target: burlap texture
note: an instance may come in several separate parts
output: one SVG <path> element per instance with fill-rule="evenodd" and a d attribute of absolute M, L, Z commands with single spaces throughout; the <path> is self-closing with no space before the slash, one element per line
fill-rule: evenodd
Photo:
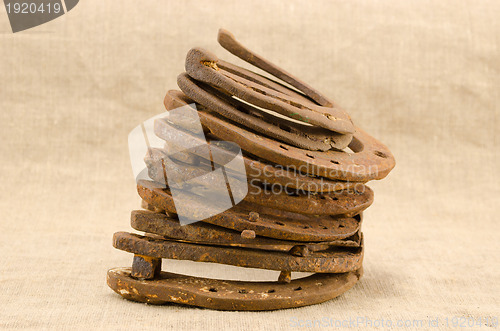
<path fill-rule="evenodd" d="M 0 135 L 1 175 L 0 206 L 0 328 L 201 330 L 206 329 L 293 329 L 312 321 L 319 330 L 361 318 L 374 324 L 381 319 L 413 324 L 412 328 L 426 328 L 429 319 L 439 318 L 440 328 L 447 329 L 445 318 L 464 317 L 487 322 L 486 318 L 499 317 L 499 225 L 496 214 L 499 210 L 500 22 L 498 1 L 321 1 L 317 2 L 283 1 L 84 1 L 64 16 L 37 28 L 12 34 L 4 8 L 0 9 Z M 230 61 L 242 64 L 217 44 L 216 37 L 219 26 L 231 30 L 241 42 L 316 87 L 349 111 L 356 124 L 387 145 L 396 156 L 397 166 L 385 180 L 369 184 L 375 191 L 375 203 L 365 212 L 365 277 L 351 291 L 328 303 L 297 309 L 261 313 L 221 312 L 175 306 L 156 307 L 126 301 L 108 288 L 105 281 L 107 268 L 131 265 L 132 255 L 111 248 L 112 232 L 130 229 L 130 211 L 140 206 L 127 150 L 127 134 L 134 126 L 163 110 L 162 100 L 167 90 L 176 88 L 176 76 L 183 70 L 186 51 L 199 45 Z M 278 273 L 180 261 L 164 261 L 164 270 L 198 275 L 239 279 L 276 279 Z"/>

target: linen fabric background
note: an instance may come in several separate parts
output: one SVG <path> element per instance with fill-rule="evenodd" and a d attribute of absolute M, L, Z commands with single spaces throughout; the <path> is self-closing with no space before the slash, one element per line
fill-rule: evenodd
<path fill-rule="evenodd" d="M 337 323 L 361 328 L 370 323 L 383 329 L 387 322 L 405 324 L 411 329 L 425 329 L 429 320 L 438 320 L 440 329 L 450 329 L 453 317 L 470 318 L 487 329 L 488 318 L 499 318 L 499 213 L 500 3 L 493 1 L 210 1 L 85 1 L 63 16 L 39 27 L 12 34 L 4 7 L 0 11 L 0 140 L 0 172 L 2 187 L 0 191 L 0 328 L 92 329 L 156 329 L 160 330 L 245 329 L 328 329 Z M 112 248 L 111 239 L 114 231 L 130 231 L 130 210 L 141 208 L 128 156 L 127 133 L 140 122 L 163 111 L 162 101 L 167 89 L 176 89 L 176 76 L 183 71 L 185 56 L 190 48 L 200 46 L 231 62 L 250 67 L 218 46 L 216 38 L 220 26 L 230 30 L 245 45 L 314 86 L 348 110 L 356 124 L 387 145 L 395 156 L 398 165 L 386 179 L 369 183 L 375 192 L 375 202 L 365 213 L 365 276 L 352 290 L 329 302 L 304 308 L 267 312 L 221 312 L 173 305 L 151 306 L 126 301 L 106 286 L 106 272 L 110 267 L 131 266 L 132 255 Z M 178 261 L 164 260 L 164 270 L 208 277 L 253 280 L 276 280 L 278 272 Z M 360 324 L 344 324 L 355 319 Z"/>

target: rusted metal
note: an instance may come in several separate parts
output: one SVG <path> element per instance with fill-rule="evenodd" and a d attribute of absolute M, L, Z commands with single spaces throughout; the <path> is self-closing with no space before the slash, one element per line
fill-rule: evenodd
<path fill-rule="evenodd" d="M 331 192 L 358 189 L 361 183 L 357 182 L 336 181 L 321 177 L 321 178 L 300 172 L 294 167 L 276 165 L 245 153 L 244 158 L 246 172 L 250 182 L 258 182 L 271 185 L 275 184 L 287 188 L 301 191 L 322 193 L 323 192 Z"/>
<path fill-rule="evenodd" d="M 165 147 L 163 150 L 154 148 L 150 150 L 145 160 L 148 167 L 150 177 L 159 182 L 165 182 L 162 160 L 167 156 L 175 159 L 181 162 L 187 167 L 191 165 L 197 168 L 192 169 L 187 169 L 186 175 L 179 173 L 179 178 L 183 178 L 188 177 L 188 174 L 194 172 L 200 172 L 201 168 L 211 167 L 211 160 L 209 158 L 208 145 L 205 143 L 208 142 L 212 151 L 216 150 L 217 154 L 224 161 L 231 161 L 234 156 L 232 152 L 227 150 L 226 145 L 221 146 L 221 142 L 208 132 L 205 135 L 206 140 L 197 135 L 191 135 L 187 132 L 184 133 L 186 137 L 180 134 L 166 137 L 166 132 L 169 132 L 168 128 L 172 126 L 167 120 L 158 120 L 155 126 L 156 134 L 161 138 L 166 140 Z M 297 189 L 304 191 L 319 192 L 338 191 L 348 189 L 352 189 L 360 185 L 356 182 L 335 181 L 325 178 L 319 178 L 313 175 L 307 174 L 302 172 L 294 166 L 285 166 L 273 164 L 248 153 L 244 152 L 244 160 L 247 177 L 251 180 L 257 180 L 261 182 L 281 185 L 286 188 Z M 187 137 L 192 141 L 196 141 L 198 147 L 173 154 L 169 152 L 171 149 L 182 145 Z M 167 109 L 172 109 L 186 104 L 182 92 L 176 91 L 169 91 L 184 103 L 176 102 L 170 105 L 168 94 L 165 100 Z"/>
<path fill-rule="evenodd" d="M 165 237 L 171 240 L 175 240 L 207 245 L 215 245 L 239 247 L 286 252 L 290 252 L 293 255 L 300 254 L 301 247 L 305 247 L 308 251 L 319 251 L 326 250 L 332 246 L 343 247 L 359 247 L 361 243 L 361 238 L 359 230 L 352 236 L 345 238 L 330 241 L 316 242 L 304 242 L 285 240 L 280 240 L 256 235 L 254 230 L 243 230 L 242 233 L 252 231 L 253 236 L 243 236 L 237 231 L 214 225 L 203 222 L 198 222 L 183 226 L 180 225 L 178 219 L 164 215 L 166 214 L 137 210 L 132 212 L 131 217 L 131 226 L 136 230 Z"/>
<path fill-rule="evenodd" d="M 242 150 L 247 151 L 265 160 L 297 169 L 303 173 L 324 177 L 334 180 L 364 182 L 375 179 L 382 179 L 390 172 L 395 165 L 395 160 L 388 148 L 358 127 L 349 146 L 353 153 L 336 150 L 330 150 L 325 152 L 304 150 L 263 136 L 236 125 L 228 121 L 200 105 L 198 111 L 202 125 L 208 129 L 218 139 L 234 142 L 240 146 Z M 178 93 L 173 93 L 169 91 L 166 96 L 165 104 L 173 107 L 187 104 L 189 99 L 181 98 Z"/>
<path fill-rule="evenodd" d="M 313 100 L 318 104 L 322 106 L 329 107 L 335 106 L 333 102 L 320 92 L 307 84 L 266 59 L 250 50 L 237 41 L 232 33 L 224 29 L 219 29 L 218 36 L 218 41 L 220 45 L 234 55 L 281 80 L 289 84 L 305 94 L 308 97 Z"/>
<path fill-rule="evenodd" d="M 248 230 L 243 230 L 241 233 L 241 237 L 245 239 L 252 239 L 256 238 L 256 236 L 255 231 L 246 229 Z"/>
<path fill-rule="evenodd" d="M 258 213 L 254 212 L 250 212 L 248 218 L 249 221 L 252 222 L 256 222 L 260 219 L 260 215 Z"/>
<path fill-rule="evenodd" d="M 257 235 L 279 239 L 302 241 L 324 241 L 335 240 L 349 237 L 355 234 L 359 230 L 361 223 L 361 218 L 359 214 L 353 217 L 333 217 L 329 215 L 320 216 L 310 215 L 295 215 L 296 217 L 285 218 L 281 216 L 274 216 L 280 213 L 278 210 L 274 211 L 275 215 L 271 215 L 259 212 L 259 220 L 249 221 L 249 213 L 253 211 L 242 208 L 240 203 L 232 208 L 214 216 L 204 219 L 203 222 L 209 223 L 238 231 L 242 231 L 247 229 L 254 230 Z M 175 204 L 169 192 L 160 185 L 150 181 L 139 181 L 137 187 L 139 195 L 150 204 L 169 213 L 175 213 Z M 266 208 L 268 214 L 272 208 Z M 252 208 L 258 205 L 251 205 Z M 284 215 L 290 215 L 290 212 Z"/>
<path fill-rule="evenodd" d="M 305 194 L 314 193 L 343 192 L 353 192 L 365 190 L 365 186 L 359 182 L 343 182 L 314 177 L 281 167 L 280 167 L 244 156 L 243 158 L 250 188 L 263 187 L 271 187 L 285 191 L 292 192 L 296 191 Z M 203 174 L 206 179 L 210 174 L 211 166 L 210 161 L 199 158 L 196 165 L 178 162 L 176 163 L 169 162 L 170 171 L 175 172 L 178 176 L 174 176 L 179 183 L 186 178 L 190 180 L 190 183 L 197 183 L 201 186 L 211 182 L 212 181 L 196 181 L 196 174 Z M 145 162 L 148 168 L 148 175 L 155 181 L 160 183 L 167 184 L 164 168 L 165 163 L 164 160 L 167 156 L 163 150 L 155 148 L 151 148 L 149 153 L 145 158 Z M 238 178 L 236 174 L 232 174 L 232 178 Z M 193 153 L 189 157 L 196 157 Z M 238 179 L 242 181 L 246 179 L 242 178 Z"/>
<path fill-rule="evenodd" d="M 346 190 L 338 192 L 328 192 L 320 194 L 298 193 L 293 190 L 284 189 L 280 187 L 275 188 L 273 187 L 260 187 L 256 185 L 250 185 L 248 193 L 244 200 L 245 202 L 279 210 L 310 215 L 328 215 L 332 216 L 339 215 L 353 216 L 363 211 L 371 205 L 374 197 L 373 192 L 369 187 L 362 185 L 360 191 L 354 190 Z"/>
<path fill-rule="evenodd" d="M 135 254 L 133 260 L 131 272 L 131 276 L 135 278 L 144 280 L 145 279 L 152 279 L 158 276 L 161 270 L 161 259 L 157 258 L 152 258 L 152 257 Z"/>
<path fill-rule="evenodd" d="M 206 84 L 204 84 L 193 79 L 186 74 L 182 74 L 178 76 L 177 81 L 180 88 L 188 97 L 207 108 L 215 111 L 226 118 L 235 122 L 249 129 L 256 131 L 269 137 L 304 149 L 325 151 L 333 148 L 342 149 L 348 146 L 352 138 L 352 134 L 343 134 L 331 131 L 320 127 L 304 124 L 286 119 L 261 110 L 231 97 Z M 244 69 L 230 65 L 241 73 Z"/>
<path fill-rule="evenodd" d="M 199 113 L 202 123 L 209 128 L 212 134 L 222 140 L 234 141 L 244 150 L 250 151 L 257 156 L 275 163 L 288 165 L 312 175 L 326 177 L 334 180 L 357 181 L 365 181 L 384 178 L 392 169 L 395 164 L 393 156 L 386 147 L 358 128 L 349 147 L 354 153 L 330 150 L 325 152 L 308 151 L 267 138 L 222 120 L 216 116 L 201 109 Z"/>
<path fill-rule="evenodd" d="M 157 207 L 151 205 L 144 200 L 141 200 L 141 207 L 144 209 L 159 213 L 166 213 L 165 210 L 163 210 Z"/>
<path fill-rule="evenodd" d="M 303 172 L 298 168 L 292 165 L 281 165 L 273 164 L 244 151 L 244 160 L 247 176 L 251 181 L 256 180 L 261 182 L 280 185 L 287 188 L 313 192 L 323 192 L 340 191 L 359 187 L 359 182 L 350 182 L 333 180 L 308 174 Z M 206 142 L 195 135 L 193 135 L 188 138 L 198 142 L 199 147 L 184 153 L 175 153 L 174 157 L 182 162 L 196 166 L 200 166 L 200 162 L 204 162 L 206 166 L 210 165 L 211 160 L 207 160 L 203 157 L 208 154 L 206 148 Z M 165 152 L 161 150 L 151 149 L 152 154 L 148 154 L 146 158 L 150 177 L 159 182 L 165 182 L 161 159 L 165 157 Z M 186 104 L 189 100 L 184 100 L 185 96 L 179 91 L 170 91 L 165 98 L 166 108 L 170 110 Z M 217 138 L 209 133 L 205 133 L 206 140 L 210 145 L 210 149 L 217 149 L 217 153 L 223 159 L 231 160 L 234 154 L 228 153 L 226 149 L 218 147 L 220 142 Z M 174 137 L 170 144 L 182 145 L 182 137 Z M 160 121 L 157 127 L 158 133 L 161 137 L 161 125 L 165 126 L 170 125 L 165 121 Z M 170 94 L 174 95 L 178 102 L 169 97 Z"/>
<path fill-rule="evenodd" d="M 342 191 L 349 192 L 365 190 L 365 186 L 361 183 L 355 183 L 334 181 L 323 178 L 315 178 L 300 172 L 300 169 L 289 167 L 279 167 L 246 157 L 244 159 L 246 171 L 249 178 L 250 187 L 255 189 L 261 183 L 270 184 L 275 187 L 291 192 L 295 190 L 303 193 L 310 192 L 325 192 Z M 195 184 L 197 176 L 204 175 L 204 179 L 211 174 L 212 165 L 211 161 L 204 158 L 205 155 L 210 155 L 207 149 L 208 145 L 197 137 L 192 135 L 190 139 L 199 140 L 199 146 L 185 153 L 177 153 L 173 155 L 181 155 L 182 162 L 164 162 L 165 158 L 170 157 L 164 150 L 156 148 L 151 148 L 145 159 L 148 170 L 149 176 L 156 181 L 162 183 L 166 183 L 165 173 L 176 173 L 173 177 L 177 182 L 181 182 L 186 179 L 190 179 L 190 185 Z M 217 154 L 223 156 L 220 158 L 228 162 L 235 156 L 225 149 L 220 147 L 220 141 L 216 141 L 212 140 L 210 146 L 217 149 Z M 170 131 L 162 128 L 171 125 L 165 120 L 161 120 L 157 126 L 160 137 L 162 131 Z M 240 181 L 246 180 L 237 174 L 231 175 Z M 189 158 L 194 159 L 192 164 L 185 162 Z M 210 181 L 200 181 L 199 185 L 203 185 Z M 182 145 L 181 141 L 176 144 Z M 194 158 L 194 156 L 199 156 L 199 158 Z"/>
<path fill-rule="evenodd" d="M 231 71 L 212 53 L 200 48 L 193 48 L 187 53 L 185 66 L 187 74 L 198 81 L 209 84 L 253 105 L 276 112 L 302 122 L 318 126 L 343 134 L 352 134 L 355 130 L 349 115 L 343 110 L 339 108 L 321 106 L 311 102 L 307 103 L 291 94 L 285 94 L 275 89 L 268 87 L 270 80 L 262 76 L 252 77 L 255 79 L 249 79 L 234 66 Z"/>
<path fill-rule="evenodd" d="M 233 281 L 203 278 L 163 272 L 155 280 L 141 281 L 130 277 L 130 268 L 117 268 L 107 271 L 107 285 L 125 299 L 152 304 L 174 303 L 220 310 L 262 311 L 300 307 L 325 302 L 342 294 L 354 286 L 362 275 L 362 269 L 346 273 L 318 273 L 304 278 L 291 280 L 290 283 Z"/>
<path fill-rule="evenodd" d="M 302 245 L 297 245 L 292 248 L 289 252 L 290 252 L 290 254 L 297 256 L 303 256 L 301 257 L 308 256 L 310 252 L 310 251 L 308 246 L 306 245 L 300 244 Z"/>
<path fill-rule="evenodd" d="M 247 194 L 243 201 L 273 209 L 283 210 L 289 212 L 310 215 L 327 215 L 331 216 L 340 215 L 352 216 L 361 212 L 370 206 L 373 201 L 373 191 L 366 186 L 362 186 L 363 191 L 349 190 L 338 192 L 329 192 L 315 195 L 299 193 L 281 188 L 271 189 L 254 185 L 249 185 Z M 175 208 L 173 202 L 169 189 L 163 184 L 145 180 L 138 181 L 138 191 L 140 196 L 149 203 L 161 209 L 171 212 L 175 212 Z M 146 191 L 150 191 L 154 190 L 159 199 L 164 199 L 163 203 L 159 201 L 153 203 L 151 198 L 145 198 L 142 194 Z M 203 204 L 193 200 L 193 208 L 204 208 Z"/>
<path fill-rule="evenodd" d="M 341 191 L 325 192 L 318 194 L 273 184 L 251 180 L 248 184 L 241 183 L 247 187 L 248 193 L 237 192 L 238 196 L 244 196 L 244 201 L 266 207 L 297 213 L 316 215 L 342 215 L 351 216 L 357 214 L 370 206 L 373 201 L 373 191 L 368 187 L 359 183 L 351 189 L 346 189 Z M 161 167 L 163 163 L 160 158 L 155 161 L 148 161 L 148 168 L 150 177 L 167 188 L 167 182 Z M 189 183 L 190 187 L 197 184 L 200 190 L 205 189 L 211 189 L 212 193 L 224 196 L 228 190 L 226 189 L 219 191 L 210 188 L 210 181 L 199 180 L 195 177 Z M 188 176 L 196 171 L 188 170 L 192 167 L 185 165 L 180 165 L 172 168 L 177 168 L 179 173 Z M 206 175 L 202 178 L 206 178 L 213 173 L 197 169 Z M 242 190 L 241 184 L 236 188 Z M 239 178 L 242 182 L 245 179 Z M 182 169 L 187 169 L 183 173 Z M 168 189 L 164 190 L 169 193 Z M 155 154 L 154 150 L 151 154 Z"/>
<path fill-rule="evenodd" d="M 113 237 L 113 246 L 118 249 L 132 253 L 149 257 L 218 263 L 244 267 L 284 271 L 335 273 L 342 273 L 356 270 L 361 267 L 363 256 L 363 243 L 359 248 L 339 247 L 331 247 L 327 250 L 312 252 L 306 256 L 297 256 L 282 252 L 234 247 L 221 247 L 182 242 L 166 239 L 161 239 L 124 232 L 116 232 Z"/>
<path fill-rule="evenodd" d="M 279 276 L 278 278 L 278 282 L 281 283 L 290 283 L 291 281 L 291 272 L 289 271 L 281 271 Z"/>
<path fill-rule="evenodd" d="M 196 187 L 198 191 L 206 190 L 210 190 L 211 194 L 217 194 L 221 196 L 227 195 L 227 188 L 214 187 L 213 184 L 217 179 L 217 174 L 212 171 L 212 164 L 199 160 L 198 165 L 193 165 L 182 162 L 165 162 L 166 158 L 171 157 L 166 155 L 163 150 L 156 148 L 150 148 L 148 155 L 144 158 L 148 169 L 148 175 L 157 182 L 166 186 L 168 185 L 166 173 L 170 173 L 170 184 L 175 185 L 180 188 L 187 184 L 189 188 Z M 237 181 L 242 185 L 234 185 L 232 193 L 238 196 L 244 196 L 247 191 L 247 180 L 243 174 L 239 174 L 227 169 L 226 173 L 230 176 L 233 181 Z"/>
<path fill-rule="evenodd" d="M 238 209 L 253 211 L 259 214 L 265 215 L 268 217 L 272 217 L 284 220 L 288 223 L 301 222 L 306 229 L 308 225 L 314 226 L 318 221 L 325 222 L 329 223 L 331 219 L 336 220 L 341 219 L 345 219 L 354 218 L 359 221 L 361 213 L 354 215 L 350 216 L 346 215 L 313 215 L 303 214 L 277 209 L 243 201 L 238 204 Z M 322 225 L 329 226 L 324 224 Z"/>
<path fill-rule="evenodd" d="M 361 278 L 364 247 L 361 229 L 362 213 L 373 201 L 373 191 L 364 184 L 370 180 L 384 178 L 396 164 L 388 148 L 354 125 L 346 112 L 318 91 L 239 43 L 230 32 L 220 29 L 218 37 L 219 43 L 233 54 L 279 79 L 292 87 L 219 59 L 207 50 L 192 48 L 186 56 L 186 72 L 178 76 L 178 84 L 182 91 L 168 91 L 163 103 L 168 111 L 194 103 L 200 119 L 175 112 L 154 122 L 154 134 L 166 143 L 147 150 L 145 160 L 150 180 L 138 180 L 137 187 L 144 210 L 132 211 L 131 226 L 145 235 L 117 231 L 113 237 L 113 247 L 134 254 L 132 268 L 116 268 L 108 271 L 108 285 L 126 299 L 154 304 L 176 303 L 222 310 L 267 310 L 298 307 L 322 302 L 338 296 L 353 286 Z M 252 282 L 220 280 L 180 275 L 161 271 L 162 258 L 222 264 L 280 271 L 276 282 Z M 193 218 L 203 221 L 181 226 L 168 184 L 176 188 L 176 198 L 189 199 Z M 240 197 L 237 204 L 230 209 L 213 207 L 194 197 L 210 189 L 211 204 L 218 204 L 218 195 L 227 196 L 227 190 Z M 215 190 L 207 179 L 221 166 L 225 176 L 242 181 L 240 191 L 233 192 L 233 185 L 222 186 Z M 226 166 L 241 149 L 247 176 Z M 315 274 L 301 279 L 292 279 L 292 272 L 310 272 Z M 225 210 L 217 215 L 205 218 L 212 211 Z M 214 152 L 218 160 L 211 159 Z"/>

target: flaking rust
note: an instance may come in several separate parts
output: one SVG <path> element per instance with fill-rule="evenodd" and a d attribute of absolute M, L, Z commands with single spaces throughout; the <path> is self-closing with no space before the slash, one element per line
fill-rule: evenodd
<path fill-rule="evenodd" d="M 155 213 L 148 211 L 137 210 L 132 212 L 131 219 L 131 225 L 135 230 L 164 237 L 168 239 L 201 244 L 240 247 L 277 251 L 288 252 L 297 246 L 305 246 L 311 251 L 318 251 L 325 250 L 332 246 L 349 247 L 359 247 L 361 242 L 361 236 L 359 231 L 348 237 L 335 240 L 319 242 L 307 242 L 284 240 L 278 240 L 274 238 L 256 235 L 255 231 L 247 229 L 240 232 L 227 228 L 201 222 L 197 222 L 186 226 L 181 226 L 177 218 L 173 215 L 168 216 L 162 213 Z M 245 236 L 244 233 L 250 233 Z M 332 231 L 338 230 L 333 228 Z"/>
<path fill-rule="evenodd" d="M 362 245 L 356 248 L 331 246 L 325 250 L 314 252 L 301 256 L 297 254 L 274 251 L 265 251 L 261 249 L 248 249 L 237 247 L 224 247 L 213 245 L 202 245 L 195 243 L 164 239 L 147 235 L 143 236 L 125 232 L 116 232 L 113 238 L 113 246 L 118 249 L 139 255 L 143 257 L 173 259 L 217 263 L 243 267 L 273 270 L 281 270 L 297 272 L 309 272 L 342 273 L 356 270 L 361 267 L 363 256 L 363 249 Z"/>
<path fill-rule="evenodd" d="M 278 239 L 302 241 L 325 241 L 345 238 L 353 235 L 360 229 L 361 219 L 360 213 L 350 218 L 342 215 L 312 215 L 293 213 L 271 208 L 265 208 L 255 204 L 248 204 L 243 202 L 226 211 L 201 221 L 239 231 L 249 229 L 253 230 L 259 235 Z M 175 215 L 175 205 L 172 196 L 162 186 L 150 181 L 139 181 L 138 190 L 140 196 L 157 210 L 163 210 L 170 215 Z"/>
<path fill-rule="evenodd" d="M 107 280 L 109 287 L 125 298 L 130 300 L 152 304 L 176 303 L 219 310 L 261 311 L 300 307 L 325 302 L 338 296 L 353 287 L 362 275 L 362 269 L 353 272 L 343 273 L 317 273 L 307 277 L 286 282 L 254 282 L 221 280 L 181 275 L 172 273 L 162 272 L 156 279 L 149 281 L 141 281 L 131 277 L 131 268 L 116 268 L 108 271 Z"/>
<path fill-rule="evenodd" d="M 173 303 L 219 310 L 271 310 L 300 307 L 325 302 L 340 295 L 354 286 L 361 277 L 364 247 L 361 229 L 362 213 L 373 201 L 373 191 L 365 184 L 371 180 L 384 178 L 395 165 L 394 157 L 387 147 L 354 125 L 347 112 L 314 88 L 240 44 L 229 31 L 220 29 L 218 42 L 228 51 L 281 81 L 270 79 L 222 60 L 206 50 L 194 48 L 187 53 L 186 72 L 177 77 L 181 91 L 169 90 L 165 96 L 164 105 L 168 111 L 195 103 L 205 138 L 193 134 L 196 122 L 189 118 L 180 118 L 187 129 L 172 139 L 172 123 L 164 119 L 155 121 L 155 135 L 165 143 L 163 148 L 149 148 L 145 160 L 150 180 L 138 179 L 137 188 L 144 210 L 132 211 L 131 226 L 144 234 L 117 232 L 113 238 L 113 247 L 133 254 L 132 268 L 111 268 L 106 276 L 109 287 L 126 299 L 151 304 Z M 238 180 L 248 181 L 248 193 L 242 201 L 223 212 L 188 225 L 181 225 L 168 184 L 167 172 L 175 174 L 178 182 L 194 179 L 191 183 L 197 187 L 211 186 L 196 178 L 202 174 L 210 177 L 212 169 L 224 166 L 215 164 L 210 155 L 216 150 L 219 162 L 228 162 L 234 157 L 231 151 L 224 151 L 221 140 L 236 143 L 242 150 L 246 177 Z M 212 279 L 162 272 L 162 259 L 177 259 L 279 271 L 276 281 L 259 282 Z M 203 203 L 193 200 L 191 207 L 195 212 L 203 211 Z M 314 274 L 304 278 L 294 279 L 292 272 L 309 272 Z M 185 140 L 196 142 L 188 151 L 181 148 Z M 213 194 L 225 194 L 225 187 L 220 187 Z M 174 161 L 165 165 L 164 158 Z"/>

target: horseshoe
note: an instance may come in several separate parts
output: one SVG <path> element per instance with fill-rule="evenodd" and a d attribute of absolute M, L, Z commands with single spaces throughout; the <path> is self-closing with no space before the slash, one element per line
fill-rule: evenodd
<path fill-rule="evenodd" d="M 297 247 L 305 247 L 309 251 L 318 251 L 327 250 L 330 246 L 347 247 L 360 247 L 361 237 L 359 231 L 350 237 L 331 241 L 319 242 L 304 242 L 279 240 L 258 236 L 254 238 L 244 238 L 240 232 L 206 223 L 202 222 L 193 223 L 186 226 L 181 226 L 178 220 L 171 215 L 167 215 L 149 211 L 137 210 L 132 212 L 131 217 L 131 226 L 136 230 L 148 233 L 148 235 L 154 234 L 179 241 L 188 242 L 199 244 L 228 246 L 257 249 L 272 251 L 290 252 L 294 254 L 293 249 Z"/>
<path fill-rule="evenodd" d="M 343 273 L 357 270 L 361 267 L 363 256 L 363 244 L 358 248 L 332 247 L 325 251 L 311 252 L 306 256 L 297 256 L 281 252 L 256 250 L 236 247 L 227 247 L 203 245 L 191 243 L 180 242 L 168 239 L 161 239 L 124 232 L 116 232 L 113 237 L 113 246 L 118 249 L 138 255 L 164 259 L 188 260 L 200 262 L 210 262 L 244 267 L 293 272 L 308 272 Z"/>
<path fill-rule="evenodd" d="M 181 90 L 189 97 L 198 103 L 241 125 L 265 135 L 278 140 L 304 149 L 325 151 L 333 148 L 342 149 L 347 147 L 352 138 L 352 134 L 340 134 L 320 127 L 307 125 L 285 119 L 260 110 L 248 104 L 242 102 L 227 95 L 208 85 L 196 81 L 184 73 L 178 76 L 177 82 Z"/>
<path fill-rule="evenodd" d="M 157 278 L 150 280 L 140 280 L 133 277 L 131 268 L 115 268 L 108 271 L 107 276 L 107 283 L 116 293 L 129 300 L 158 305 L 169 303 L 178 303 L 212 309 L 236 311 L 257 311 L 283 309 L 300 307 L 325 302 L 338 296 L 353 287 L 362 276 L 362 268 L 352 272 L 338 274 L 326 273 L 318 273 L 304 278 L 292 280 L 288 283 L 270 282 L 256 282 L 221 280 L 189 276 L 165 272 L 158 272 Z"/>
<path fill-rule="evenodd" d="M 234 65 L 233 72 L 224 69 L 224 64 L 220 67 L 218 66 L 219 60 L 215 55 L 205 50 L 198 48 L 193 48 L 187 53 L 185 69 L 188 75 L 195 79 L 225 91 L 230 94 L 255 106 L 274 111 L 288 117 L 313 125 L 321 127 L 343 134 L 352 134 L 355 130 L 349 115 L 344 111 L 338 108 L 326 107 L 309 103 L 304 103 L 301 99 L 265 86 L 265 83 L 269 83 L 269 79 L 262 77 L 256 82 L 246 78 Z"/>
<path fill-rule="evenodd" d="M 277 164 L 292 166 L 304 173 L 328 178 L 333 180 L 358 181 L 364 182 L 375 179 L 382 179 L 395 167 L 394 157 L 387 147 L 363 131 L 358 127 L 349 146 L 353 153 L 331 150 L 324 152 L 304 150 L 263 136 L 229 122 L 224 118 L 198 105 L 198 113 L 203 126 L 210 131 L 212 135 L 222 140 L 232 141 L 240 146 L 242 150 L 247 151 L 261 158 Z M 187 98 L 176 92 L 169 91 L 165 97 L 167 110 L 189 103 Z"/>
<path fill-rule="evenodd" d="M 284 215 L 277 211 L 268 207 L 266 213 L 260 213 L 255 211 L 255 205 L 247 205 L 241 203 L 222 213 L 203 220 L 204 222 L 239 231 L 243 231 L 247 229 L 252 230 L 258 235 L 278 239 L 300 241 L 325 241 L 343 239 L 352 236 L 359 230 L 361 223 L 361 214 L 350 217 L 323 215 L 325 216 L 301 215 L 290 213 Z M 139 181 L 137 188 L 140 197 L 151 206 L 159 211 L 163 211 L 170 214 L 176 214 L 175 205 L 171 195 L 162 185 L 149 181 Z M 274 210 L 274 214 L 268 210 Z M 196 205 L 192 208 L 199 208 Z"/>

